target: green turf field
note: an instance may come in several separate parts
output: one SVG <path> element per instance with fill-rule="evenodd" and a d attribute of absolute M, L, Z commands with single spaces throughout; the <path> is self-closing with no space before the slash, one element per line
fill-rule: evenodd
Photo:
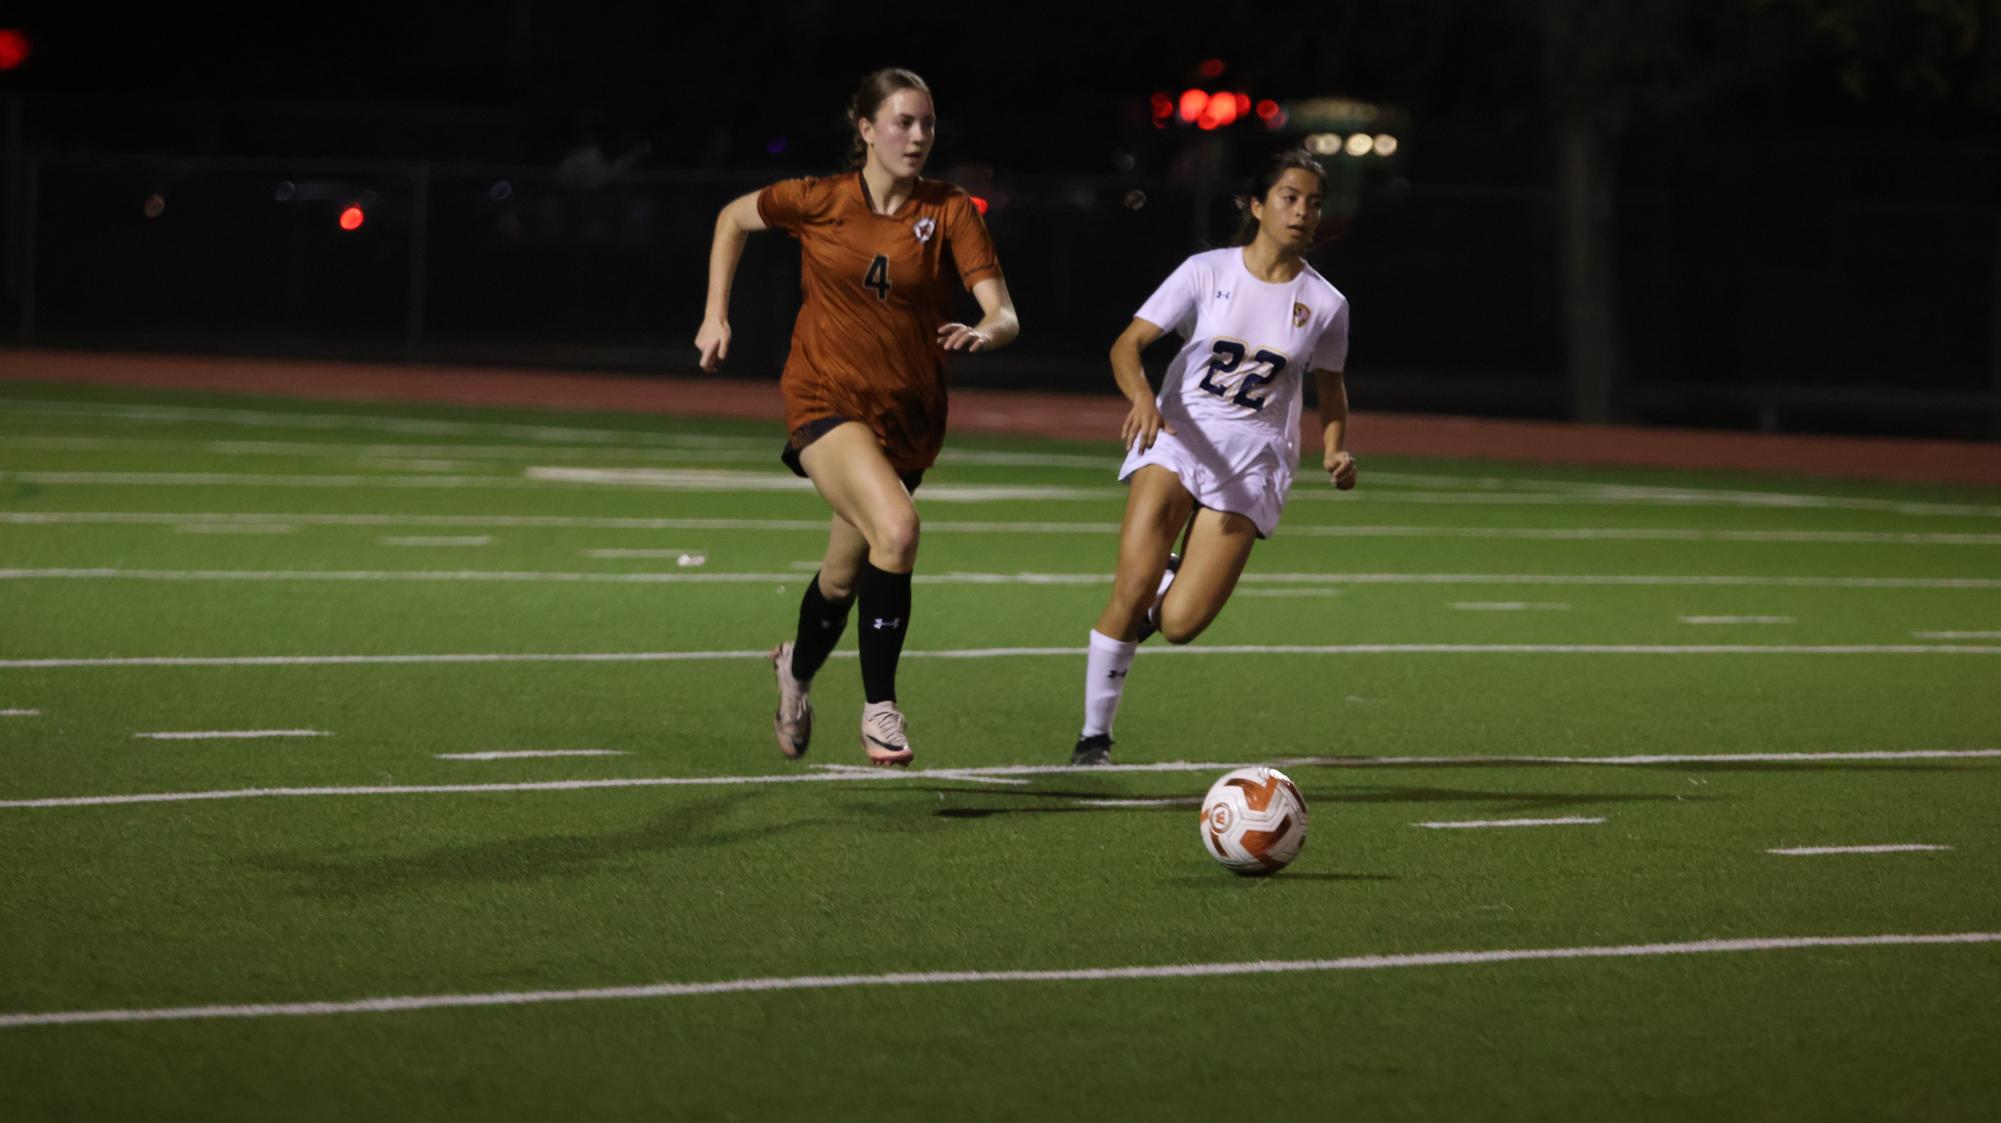
<path fill-rule="evenodd" d="M 1340 497 L 1308 473 L 1223 617 L 1191 648 L 1143 648 L 1117 727 L 1119 769 L 1072 772 L 1085 638 L 1106 593 L 1121 502 L 1114 446 L 960 437 L 918 494 L 925 522 L 914 623 L 900 681 L 919 765 L 900 774 L 860 769 L 852 633 L 817 685 L 814 753 L 795 765 L 773 747 L 769 663 L 824 541 L 824 508 L 776 465 L 776 424 L 227 398 L 0 383 L 0 1110 L 0 1119 L 1084 1118 L 1993 1120 L 2001 1093 L 2001 492 L 1728 475 L 1551 468 L 1373 457 L 1361 427 L 1362 488 Z M 1303 858 L 1271 879 L 1236 879 L 1204 855 L 1192 802 L 1228 766 L 1280 761 L 1315 816 Z M 140 735 L 263 731 L 296 736 L 161 738 Z"/>

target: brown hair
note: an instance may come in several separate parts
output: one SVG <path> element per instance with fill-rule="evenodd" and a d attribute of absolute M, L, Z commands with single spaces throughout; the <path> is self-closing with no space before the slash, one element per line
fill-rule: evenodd
<path fill-rule="evenodd" d="M 864 77 L 849 103 L 848 116 L 850 124 L 855 130 L 846 164 L 848 170 L 858 170 L 866 165 L 867 148 L 860 135 L 859 124 L 862 120 L 873 120 L 882 103 L 901 90 L 914 89 L 930 96 L 931 92 L 926 82 L 914 72 L 905 68 L 889 67 L 874 71 Z"/>
<path fill-rule="evenodd" d="M 1313 175 L 1319 180 L 1324 194 L 1330 181 L 1327 170 L 1304 148 L 1293 148 L 1279 152 L 1270 160 L 1265 168 L 1251 183 L 1249 192 L 1236 199 L 1241 221 L 1230 245 L 1248 245 L 1255 240 L 1260 224 L 1250 209 L 1254 200 L 1263 203 L 1287 170 L 1301 170 Z"/>

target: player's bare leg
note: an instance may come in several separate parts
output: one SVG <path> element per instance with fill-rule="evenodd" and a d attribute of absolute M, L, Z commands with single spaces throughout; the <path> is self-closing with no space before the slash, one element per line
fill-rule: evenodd
<path fill-rule="evenodd" d="M 1237 514 L 1206 509 L 1197 511 L 1188 533 L 1188 540 L 1177 576 L 1159 607 L 1158 620 L 1162 637 L 1176 645 L 1190 643 L 1214 621 L 1235 588 L 1257 540 L 1256 528 L 1247 517 Z"/>
<path fill-rule="evenodd" d="M 1176 536 L 1187 523 L 1195 501 L 1172 470 L 1148 464 L 1131 475 L 1113 589 L 1095 630 L 1090 635 L 1085 681 L 1085 718 L 1072 758 L 1076 765 L 1111 764 L 1112 724 L 1150 607 L 1156 601 Z"/>
<path fill-rule="evenodd" d="M 1110 597 L 1096 627 L 1099 633 L 1128 643 L 1139 639 L 1146 613 L 1156 598 L 1176 537 L 1183 531 L 1194 508 L 1194 499 L 1173 471 L 1157 465 L 1145 465 L 1130 476 L 1128 500 L 1121 530 L 1119 554 Z"/>
<path fill-rule="evenodd" d="M 895 674 L 910 616 L 910 582 L 918 545 L 919 521 L 912 499 L 869 428 L 852 421 L 829 430 L 800 453 L 801 465 L 841 522 L 859 533 L 866 546 L 853 584 L 861 610 L 860 648 L 866 702 L 861 727 L 861 745 L 872 763 L 905 765 L 915 756 L 896 699 Z M 829 542 L 828 560 L 837 562 L 854 557 L 853 539 L 838 541 L 838 527 Z"/>

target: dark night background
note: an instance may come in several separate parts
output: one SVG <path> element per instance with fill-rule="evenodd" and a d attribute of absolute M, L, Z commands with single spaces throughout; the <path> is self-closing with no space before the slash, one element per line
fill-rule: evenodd
<path fill-rule="evenodd" d="M 1158 278 L 1183 255 L 1226 236 L 1237 177 L 1301 130 L 1153 124 L 1148 96 L 1191 88 L 1240 91 L 1290 107 L 1333 96 L 1379 105 L 1400 146 L 1394 158 L 1333 156 L 1346 232 L 1314 257 L 1356 308 L 1351 382 L 1359 406 L 1831 432 L 2001 436 L 2001 0 L 1642 0 L 1610 6 L 1570 0 L 1360 2 L 1309 7 L 866 7 L 822 2 L 678 9 L 596 1 L 501 0 L 491 4 L 218 7 L 200 11 L 85 4 L 0 6 L 0 25 L 28 36 L 28 59 L 0 76 L 7 125 L 6 282 L 0 325 L 15 344 L 539 363 L 645 372 L 690 370 L 713 212 L 731 196 L 783 176 L 832 170 L 848 142 L 840 110 L 861 73 L 891 63 L 924 73 L 937 95 L 944 129 L 929 171 L 982 193 L 1026 329 L 1019 345 L 954 375 L 985 384 L 1109 388 L 1102 350 Z M 781 238 L 755 241 L 736 292 L 737 376 L 774 375 L 796 296 L 796 269 Z M 591 176 L 564 162 L 590 141 L 632 166 Z M 338 211 L 357 203 L 368 217 L 360 231 L 339 230 Z"/>

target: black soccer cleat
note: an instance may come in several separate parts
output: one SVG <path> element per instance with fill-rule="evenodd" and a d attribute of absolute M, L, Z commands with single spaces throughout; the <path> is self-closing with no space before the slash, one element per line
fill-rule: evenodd
<path fill-rule="evenodd" d="M 1071 762 L 1072 766 L 1094 766 L 1109 765 L 1113 763 L 1111 749 L 1115 741 L 1107 734 L 1080 737 L 1075 747 Z"/>

